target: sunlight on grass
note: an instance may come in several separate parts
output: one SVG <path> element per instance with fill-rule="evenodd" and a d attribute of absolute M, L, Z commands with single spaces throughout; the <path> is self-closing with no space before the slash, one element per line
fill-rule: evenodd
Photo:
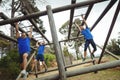
<path fill-rule="evenodd" d="M 73 77 L 67 79 L 70 80 L 120 80 L 120 68 L 118 69 L 114 68 L 114 69 L 105 70 L 103 71 L 99 71 L 97 74 L 91 73 L 86 74 Z"/>
<path fill-rule="evenodd" d="M 99 72 L 95 74 L 96 73 L 90 73 L 76 76 L 68 78 L 67 80 L 120 80 L 120 67 L 116 67 L 118 68 L 114 68 L 101 71 L 97 71 Z M 112 57 L 107 55 L 102 58 L 103 63 L 104 61 L 107 62 L 117 60 Z"/>

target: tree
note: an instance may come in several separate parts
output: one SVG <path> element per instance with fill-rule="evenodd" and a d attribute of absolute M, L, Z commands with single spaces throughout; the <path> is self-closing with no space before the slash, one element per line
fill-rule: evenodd
<path fill-rule="evenodd" d="M 72 54 L 69 53 L 68 48 L 66 45 L 66 43 L 64 44 L 63 53 L 66 59 L 68 57 L 71 64 L 72 64 L 72 56 L 73 58 Z"/>
<path fill-rule="evenodd" d="M 107 47 L 108 50 L 113 53 L 117 55 L 120 55 L 120 40 L 118 39 L 119 40 L 114 39 L 113 38 Z"/>
<path fill-rule="evenodd" d="M 84 41 L 84 37 L 82 37 L 82 38 L 70 41 L 66 42 L 69 46 L 74 46 L 71 48 L 75 48 L 76 50 L 76 55 L 78 60 L 79 58 L 79 46 L 81 46 Z M 75 38 L 77 35 L 79 30 L 78 29 L 74 24 L 75 21 L 79 26 L 81 23 L 80 19 L 77 18 L 77 20 L 76 18 L 72 25 L 71 29 L 71 33 L 70 37 L 73 38 Z M 69 27 L 69 21 L 66 21 L 61 27 L 60 29 L 59 27 L 59 32 L 65 36 L 65 39 L 67 39 Z M 80 34 L 80 36 L 81 36 L 81 35 Z"/>
<path fill-rule="evenodd" d="M 112 39 L 111 42 L 110 41 L 107 47 L 108 50 L 117 55 L 120 55 L 120 33 L 119 31 L 118 39 Z"/>
<path fill-rule="evenodd" d="M 11 13 L 11 10 L 13 10 L 14 13 L 17 13 L 13 16 L 20 16 L 26 13 L 25 12 L 26 9 L 29 14 L 40 11 L 37 7 L 38 5 L 36 7 L 36 0 L 14 0 L 14 4 L 13 2 L 14 5 L 12 9 L 11 5 L 13 4 L 11 4 L 11 0 L 1 0 L 0 3 L 1 5 L 0 6 L 3 6 L 4 9 L 6 3 L 7 6 L 6 9 L 5 8 L 6 12 L 7 13 Z M 42 31 L 44 35 L 46 31 L 45 28 L 44 26 L 43 28 L 43 21 L 38 17 L 33 19 L 35 23 L 35 25 L 36 23 L 38 27 L 41 31 L 41 33 Z M 42 1 L 43 0 L 39 0 L 40 3 L 46 3 L 46 0 Z M 37 33 L 39 32 L 34 28 L 33 27 L 33 31 Z M 26 24 L 22 25 L 25 26 L 25 25 Z M 7 4 L 8 2 L 9 4 Z M 8 17 L 10 17 L 9 15 Z M 9 5 L 9 8 L 8 6 Z"/>
<path fill-rule="evenodd" d="M 7 56 L 2 57 L 0 61 L 0 71 L 1 75 L 0 73 L 0 79 L 3 80 L 15 80 L 15 79 L 18 75 L 20 71 L 19 64 L 19 57 L 17 49 L 13 49 L 15 50 L 11 50 L 5 55 Z"/>
<path fill-rule="evenodd" d="M 22 3 L 21 7 L 21 11 L 23 14 L 27 14 L 27 11 L 29 14 L 40 11 L 35 5 L 35 3 L 36 5 L 35 0 L 20 0 L 21 4 Z M 43 21 L 40 19 L 38 18 L 40 17 L 32 19 L 37 23 L 35 24 L 38 24 L 39 29 L 45 34 L 46 31 L 44 27 L 43 26 Z M 33 31 L 38 32 L 34 27 L 33 30 Z"/>
<path fill-rule="evenodd" d="M 1 51 L 0 49 L 1 53 L 1 57 L 3 57 L 3 53 L 4 55 L 7 51 L 10 45 L 10 42 L 7 40 L 1 37 L 0 38 L 0 47 Z M 2 31 L 0 31 L 0 34 L 4 34 L 4 32 Z"/>

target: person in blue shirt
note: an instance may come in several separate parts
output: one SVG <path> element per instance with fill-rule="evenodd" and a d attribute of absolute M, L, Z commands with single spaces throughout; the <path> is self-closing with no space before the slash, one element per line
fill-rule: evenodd
<path fill-rule="evenodd" d="M 35 58 L 34 63 L 36 64 L 32 65 L 32 68 L 31 70 L 32 72 L 34 67 L 37 63 L 38 60 L 39 66 L 40 64 L 39 60 L 40 61 L 41 61 L 43 66 L 45 67 L 45 73 L 47 70 L 47 66 L 44 59 L 44 54 L 45 46 L 45 42 L 44 41 L 42 42 L 38 42 L 37 40 L 36 45 L 37 49 L 38 47 L 38 53 L 37 51 L 36 60 Z M 40 65 L 39 69 L 40 71 L 41 69 L 41 67 Z"/>
<path fill-rule="evenodd" d="M 27 37 L 26 33 L 23 32 L 23 34 L 22 32 L 20 36 L 18 23 L 15 23 L 16 29 L 16 36 L 18 43 L 18 49 L 20 57 L 20 61 L 22 70 L 21 72 L 22 74 L 26 74 L 27 73 L 26 70 L 27 58 L 30 53 L 31 50 L 30 45 L 30 40 L 32 37 L 32 27 L 31 25 L 30 32 Z"/>
<path fill-rule="evenodd" d="M 91 44 L 93 48 L 93 51 L 91 53 L 92 57 L 94 57 L 94 52 L 97 50 L 96 45 L 93 39 L 93 35 L 91 33 L 90 29 L 89 29 L 87 24 L 84 18 L 83 19 L 83 15 L 81 16 L 86 27 L 85 29 L 84 26 L 85 25 L 78 26 L 75 22 L 76 25 L 79 29 L 82 35 L 84 36 L 85 40 L 84 53 L 84 57 L 83 62 L 86 58 L 87 53 L 87 49 L 89 45 L 90 44 Z"/>

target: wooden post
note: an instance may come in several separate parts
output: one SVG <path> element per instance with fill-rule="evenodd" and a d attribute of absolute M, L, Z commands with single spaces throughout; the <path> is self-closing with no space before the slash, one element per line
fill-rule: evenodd
<path fill-rule="evenodd" d="M 49 5 L 45 8 L 47 8 L 47 12 L 50 26 L 52 37 L 54 45 L 55 52 L 57 60 L 59 72 L 60 78 L 60 80 L 66 80 L 66 76 L 63 62 L 61 54 L 61 51 L 60 46 L 58 40 L 56 29 L 54 20 L 52 10 L 50 5 Z"/>
<path fill-rule="evenodd" d="M 65 57 L 63 51 L 62 52 L 61 42 L 59 42 L 61 53 L 61 54 L 63 61 L 64 67 L 65 65 L 66 67 Z M 67 71 L 67 68 L 65 67 L 65 71 Z"/>
<path fill-rule="evenodd" d="M 64 6 L 52 9 L 53 13 L 55 13 L 68 10 L 72 8 L 82 7 L 86 6 L 97 3 L 105 1 L 108 1 L 106 0 L 91 0 L 87 1 L 81 2 L 75 4 L 69 5 Z M 0 25 L 2 25 L 14 23 L 20 21 L 26 20 L 37 17 L 43 16 L 47 14 L 47 12 L 45 11 L 39 11 L 41 12 L 37 12 L 24 16 L 18 17 L 6 20 L 0 21 Z"/>
<path fill-rule="evenodd" d="M 12 0 L 12 4 L 11 8 L 12 6 L 11 14 L 11 18 L 14 18 L 15 10 L 13 9 L 15 9 L 14 5 L 15 1 L 13 0 Z M 14 28 L 11 24 L 10 33 L 12 38 L 14 38 Z M 14 42 L 10 42 L 11 44 L 10 45 L 10 49 L 14 49 Z"/>
<path fill-rule="evenodd" d="M 101 61 L 102 57 L 103 57 L 106 46 L 111 35 L 113 29 L 118 16 L 120 9 L 120 0 L 118 4 L 118 5 L 114 14 L 114 16 L 111 24 L 109 30 L 105 41 L 104 44 L 100 57 L 98 61 L 98 65 Z"/>

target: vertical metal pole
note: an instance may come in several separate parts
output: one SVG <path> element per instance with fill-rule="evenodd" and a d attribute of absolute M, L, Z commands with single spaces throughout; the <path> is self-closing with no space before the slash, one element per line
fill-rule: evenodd
<path fill-rule="evenodd" d="M 119 1 L 119 2 L 116 10 L 111 24 L 107 37 L 103 47 L 103 49 L 100 56 L 98 63 L 98 65 L 101 61 L 103 55 L 108 41 L 110 37 L 112 31 L 115 23 L 120 10 L 120 0 Z"/>
<path fill-rule="evenodd" d="M 63 62 L 61 54 L 60 46 L 58 40 L 56 29 L 54 20 L 52 10 L 50 5 L 49 5 L 45 8 L 47 8 L 47 12 L 50 26 L 52 37 L 54 45 L 55 52 L 57 60 L 59 72 L 60 78 L 60 80 L 66 80 L 66 75 Z"/>

